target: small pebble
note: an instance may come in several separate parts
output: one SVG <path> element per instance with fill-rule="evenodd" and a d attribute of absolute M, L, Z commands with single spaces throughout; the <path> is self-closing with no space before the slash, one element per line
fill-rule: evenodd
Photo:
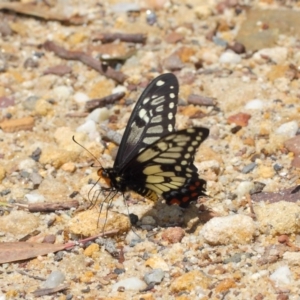
<path fill-rule="evenodd" d="M 48 277 L 44 283 L 43 286 L 43 288 L 54 288 L 60 285 L 65 280 L 65 276 L 61 271 L 57 270 L 58 271 L 53 271 Z"/>
<path fill-rule="evenodd" d="M 216 217 L 208 221 L 203 227 L 200 232 L 203 237 L 209 244 L 216 245 L 220 244 L 222 245 L 239 244 L 243 244 L 248 243 L 252 240 L 256 230 L 255 224 L 252 218 L 244 215 L 231 215 L 223 217 Z"/>
<path fill-rule="evenodd" d="M 153 25 L 157 22 L 157 16 L 155 12 L 151 10 L 147 10 L 146 13 L 146 22 L 150 25 L 152 26 Z"/>
<path fill-rule="evenodd" d="M 162 235 L 162 238 L 170 243 L 177 243 L 181 241 L 185 235 L 185 231 L 180 227 L 170 227 L 165 230 Z"/>
<path fill-rule="evenodd" d="M 245 109 L 261 110 L 262 110 L 264 106 L 264 102 L 262 100 L 258 99 L 254 99 L 250 101 L 245 105 Z"/>
<path fill-rule="evenodd" d="M 243 167 L 244 168 L 240 171 L 244 174 L 247 174 L 251 172 L 257 165 L 257 164 L 253 162 L 254 163 L 251 163 Z"/>
<path fill-rule="evenodd" d="M 249 181 L 243 181 L 242 183 L 241 181 L 235 191 L 238 196 L 238 197 L 242 197 L 250 192 L 250 190 L 254 187 L 254 183 Z"/>
<path fill-rule="evenodd" d="M 100 123 L 105 121 L 109 118 L 110 114 L 109 110 L 105 107 L 101 107 L 103 108 L 98 108 L 92 111 L 86 118 L 86 120 L 91 120 L 97 123 Z"/>
<path fill-rule="evenodd" d="M 262 192 L 263 190 L 266 185 L 267 184 L 265 184 L 261 182 L 255 181 L 254 184 L 253 188 L 251 188 L 251 190 L 249 192 L 250 196 L 251 195 Z"/>
<path fill-rule="evenodd" d="M 163 270 L 159 268 L 158 269 L 154 269 L 151 271 L 145 274 L 144 279 L 145 281 L 148 285 L 152 283 L 157 284 L 158 284 L 163 280 L 164 276 L 165 275 Z"/>
<path fill-rule="evenodd" d="M 277 163 L 273 165 L 273 169 L 277 172 L 281 171 L 283 168 L 283 166 L 279 164 L 277 164 Z"/>
<path fill-rule="evenodd" d="M 89 99 L 88 95 L 82 92 L 77 92 L 74 94 L 74 98 L 75 102 L 80 103 L 84 103 L 88 101 Z"/>
<path fill-rule="evenodd" d="M 32 193 L 25 194 L 24 198 L 26 199 L 29 204 L 36 203 L 44 202 L 45 200 L 44 196 L 36 192 L 30 192 Z"/>
<path fill-rule="evenodd" d="M 26 59 L 23 65 L 23 66 L 25 69 L 29 68 L 31 69 L 36 68 L 39 66 L 39 62 L 38 59 L 33 57 L 30 57 Z"/>
<path fill-rule="evenodd" d="M 227 52 L 222 53 L 219 59 L 220 64 L 221 63 L 232 64 L 237 64 L 241 62 L 241 56 L 231 51 L 225 51 Z"/>
<path fill-rule="evenodd" d="M 287 285 L 291 283 L 292 278 L 292 274 L 288 266 L 286 264 L 285 266 L 281 266 L 276 269 L 270 276 L 270 279 L 277 285 L 275 286 Z"/>
<path fill-rule="evenodd" d="M 124 287 L 125 291 L 128 290 L 139 291 L 145 289 L 147 286 L 145 282 L 140 279 L 136 277 L 132 277 L 130 278 L 129 278 L 121 280 L 113 285 L 112 287 L 112 291 L 115 292 L 121 287 Z"/>
<path fill-rule="evenodd" d="M 18 167 L 19 170 L 30 170 L 36 167 L 36 160 L 35 162 L 32 158 L 29 158 L 25 159 L 19 162 Z"/>
<path fill-rule="evenodd" d="M 260 62 L 262 59 L 262 57 L 266 57 L 268 58 L 277 64 L 281 64 L 286 62 L 288 54 L 288 48 L 286 47 L 274 47 L 270 48 L 265 48 L 258 51 L 253 55 L 253 59 Z"/>
<path fill-rule="evenodd" d="M 156 223 L 155 219 L 151 216 L 146 216 L 141 219 L 141 224 L 144 225 L 156 225 Z"/>
<path fill-rule="evenodd" d="M 95 121 L 91 120 L 87 120 L 87 121 L 78 127 L 77 126 L 76 132 L 88 133 L 89 134 L 93 133 L 97 131 L 96 126 L 96 125 Z"/>
<path fill-rule="evenodd" d="M 251 117 L 251 115 L 244 113 L 237 113 L 237 114 L 229 116 L 227 119 L 228 123 L 231 124 L 233 123 L 240 126 L 244 127 L 248 125 L 248 122 Z"/>
<path fill-rule="evenodd" d="M 297 121 L 293 121 L 285 123 L 284 123 L 277 128 L 275 132 L 278 134 L 286 136 L 287 138 L 291 138 L 295 136 L 298 130 L 298 125 Z"/>
<path fill-rule="evenodd" d="M 111 10 L 116 13 L 125 13 L 129 11 L 140 11 L 140 5 L 136 3 L 122 2 L 119 3 L 111 6 Z"/>
<path fill-rule="evenodd" d="M 40 185 L 43 180 L 43 177 L 38 173 L 34 171 L 34 172 L 29 175 L 29 179 L 31 180 L 34 185 L 35 186 L 36 186 Z"/>
<path fill-rule="evenodd" d="M 61 100 L 66 100 L 71 97 L 72 89 L 70 87 L 66 86 L 55 86 L 52 91 L 55 96 L 56 100 L 63 101 Z"/>

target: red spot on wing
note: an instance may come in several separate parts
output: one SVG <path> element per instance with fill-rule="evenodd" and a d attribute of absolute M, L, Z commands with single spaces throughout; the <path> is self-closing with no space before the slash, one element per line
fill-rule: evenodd
<path fill-rule="evenodd" d="M 181 199 L 183 200 L 181 201 L 186 202 L 190 200 L 190 197 L 186 196 Z"/>
<path fill-rule="evenodd" d="M 180 205 L 181 203 L 181 201 L 180 200 L 176 198 L 172 198 L 169 203 L 173 205 L 175 204 Z"/>

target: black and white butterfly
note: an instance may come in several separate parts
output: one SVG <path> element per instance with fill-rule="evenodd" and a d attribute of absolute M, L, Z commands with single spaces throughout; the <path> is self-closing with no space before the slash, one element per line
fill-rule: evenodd
<path fill-rule="evenodd" d="M 127 191 L 133 191 L 149 199 L 156 201 L 160 195 L 169 204 L 177 204 L 185 208 L 191 201 L 195 201 L 199 196 L 204 195 L 206 182 L 198 176 L 197 170 L 193 163 L 195 153 L 200 144 L 209 136 L 208 128 L 198 127 L 175 131 L 175 117 L 177 109 L 179 87 L 177 77 L 170 72 L 159 76 L 150 83 L 139 98 L 129 120 L 118 151 L 113 168 L 102 168 L 98 169 L 98 175 L 103 178 L 109 186 L 111 191 L 123 193 Z"/>

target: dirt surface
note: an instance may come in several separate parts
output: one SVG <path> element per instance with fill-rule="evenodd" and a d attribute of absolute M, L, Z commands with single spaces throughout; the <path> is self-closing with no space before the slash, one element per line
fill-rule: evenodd
<path fill-rule="evenodd" d="M 191 0 L 181 1 L 147 0 L 138 2 L 53 0 L 31 2 L 25 1 L 2 1 L 0 5 L 0 83 L 0 198 L 0 299 L 177 299 L 299 299 L 300 250 L 299 193 L 300 144 L 299 131 L 300 94 L 299 65 L 300 16 L 299 3 L 292 1 L 207 1 Z M 207 181 L 207 196 L 183 210 L 160 201 L 155 203 L 135 194 L 124 195 L 118 194 L 108 206 L 105 202 L 99 215 L 99 204 L 104 198 L 96 184 L 98 167 L 112 167 L 123 132 L 135 103 L 141 93 L 154 77 L 167 72 L 175 73 L 180 83 L 180 98 L 176 119 L 177 129 L 198 126 L 210 128 L 210 136 L 200 147 L 194 160 L 200 176 Z M 103 233 L 103 227 L 109 237 L 92 238 Z M 134 214 L 130 220 L 139 219 L 132 226 L 127 213 Z M 99 200 L 92 209 L 87 207 L 95 200 Z"/>

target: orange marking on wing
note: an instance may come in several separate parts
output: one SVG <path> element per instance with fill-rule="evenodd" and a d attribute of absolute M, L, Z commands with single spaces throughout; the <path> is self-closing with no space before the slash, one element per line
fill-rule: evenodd
<path fill-rule="evenodd" d="M 186 196 L 181 199 L 183 200 L 181 201 L 186 202 L 190 200 L 190 197 Z"/>
<path fill-rule="evenodd" d="M 190 187 L 189 185 L 189 189 L 192 191 L 194 191 L 197 187 L 195 185 L 191 185 Z"/>
<path fill-rule="evenodd" d="M 170 202 L 170 204 L 175 204 L 180 205 L 181 202 L 179 202 L 181 201 L 176 198 L 173 198 Z"/>

